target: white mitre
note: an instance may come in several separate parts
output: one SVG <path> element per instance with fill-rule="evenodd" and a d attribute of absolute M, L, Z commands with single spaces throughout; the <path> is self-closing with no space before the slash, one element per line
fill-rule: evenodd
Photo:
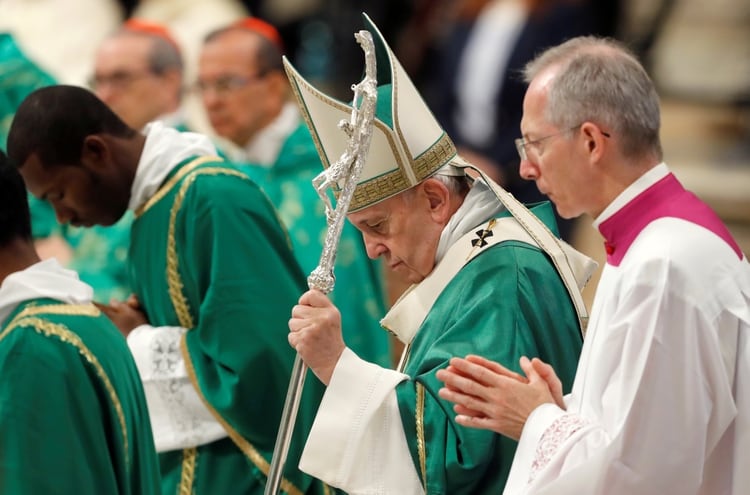
<path fill-rule="evenodd" d="M 437 121 L 379 31 L 369 17 L 363 15 L 366 28 L 372 35 L 375 46 L 378 92 L 372 138 L 367 156 L 348 211 L 353 212 L 372 205 L 409 189 L 432 175 L 448 163 L 465 164 L 457 154 L 456 147 Z M 349 120 L 352 110 L 351 105 L 330 97 L 315 88 L 299 74 L 286 59 L 285 67 L 305 121 L 310 130 L 322 162 L 326 168 L 336 161 L 346 149 L 348 137 L 338 126 L 339 120 Z"/>

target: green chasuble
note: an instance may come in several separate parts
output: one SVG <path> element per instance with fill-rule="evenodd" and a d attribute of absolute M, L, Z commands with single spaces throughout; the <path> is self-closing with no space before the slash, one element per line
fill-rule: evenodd
<path fill-rule="evenodd" d="M 185 161 L 172 170 L 159 189 L 136 214 L 131 236 L 130 262 L 133 287 L 153 326 L 180 326 L 188 329 L 182 340 L 182 354 L 193 385 L 230 437 L 204 445 L 161 454 L 162 494 L 230 495 L 263 494 L 264 488 L 295 355 L 287 339 L 291 310 L 306 287 L 305 277 L 293 257 L 286 236 L 268 199 L 244 173 L 211 157 Z M 324 485 L 297 470 L 299 456 L 323 391 L 320 381 L 308 374 L 281 485 L 286 494 L 324 493 Z"/>
<path fill-rule="evenodd" d="M 139 375 L 125 340 L 113 324 L 94 306 L 65 304 L 49 299 L 36 299 L 22 304 L 4 321 L 0 335 L 0 494 L 27 495 L 57 494 L 64 495 L 153 495 L 159 487 L 159 468 L 153 441 L 147 408 Z"/>
<path fill-rule="evenodd" d="M 313 178 L 324 170 L 309 131 L 303 122 L 296 129 L 286 140 L 275 163 L 269 167 L 243 163 L 239 168 L 249 175 L 269 197 L 289 233 L 295 256 L 306 275 L 317 267 L 323 247 L 327 227 L 324 206 L 312 184 Z M 361 233 L 346 221 L 342 231 L 335 266 L 336 283 L 330 297 L 341 313 L 344 339 L 348 346 L 362 358 L 385 367 L 392 367 L 390 336 L 377 324 L 385 313 L 385 299 L 380 261 L 368 259 Z"/>
<path fill-rule="evenodd" d="M 438 390 L 444 385 L 435 376 L 438 369 L 446 368 L 451 357 L 478 354 L 520 373 L 520 356 L 538 357 L 553 366 L 567 394 L 572 384 L 582 343 L 576 314 L 562 281 L 548 258 L 536 247 L 519 241 L 509 240 L 490 247 L 470 261 L 457 273 L 438 297 L 414 338 L 404 372 L 412 378 L 398 385 L 396 391 L 404 429 L 414 463 L 427 494 L 466 495 L 497 495 L 502 493 L 516 447 L 516 442 L 490 431 L 463 427 L 454 422 L 455 413 L 450 403 L 438 397 Z M 549 202 L 531 209 L 548 225 L 554 226 L 554 218 Z"/>

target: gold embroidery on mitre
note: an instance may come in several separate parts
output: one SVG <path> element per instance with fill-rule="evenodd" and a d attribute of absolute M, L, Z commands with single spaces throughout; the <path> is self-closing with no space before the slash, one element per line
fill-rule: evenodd
<path fill-rule="evenodd" d="M 366 207 L 404 191 L 411 186 L 401 170 L 397 169 L 359 184 L 354 192 L 349 211 L 355 211 Z M 438 140 L 410 164 L 413 168 L 417 183 L 421 182 L 433 174 L 452 159 L 456 154 L 455 146 L 448 135 L 444 133 Z"/>

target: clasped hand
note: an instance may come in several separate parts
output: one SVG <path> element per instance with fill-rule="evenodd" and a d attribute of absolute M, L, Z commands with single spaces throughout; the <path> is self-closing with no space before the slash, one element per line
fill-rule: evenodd
<path fill-rule="evenodd" d="M 534 409 L 545 403 L 556 403 L 560 408 L 565 408 L 562 395 L 562 386 L 552 367 L 537 358 L 530 360 L 525 356 L 520 359 L 520 365 L 526 377 L 510 370 L 497 363 L 475 355 L 470 355 L 465 358 L 452 358 L 448 367 L 437 372 L 437 378 L 444 382 L 445 386 L 439 390 L 439 396 L 455 404 L 456 422 L 464 426 L 491 430 L 509 437 L 518 440 L 528 417 Z"/>

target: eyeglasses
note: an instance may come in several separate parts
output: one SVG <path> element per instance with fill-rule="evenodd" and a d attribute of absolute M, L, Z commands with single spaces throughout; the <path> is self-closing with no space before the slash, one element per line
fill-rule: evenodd
<path fill-rule="evenodd" d="M 152 71 L 147 69 L 146 70 L 134 71 L 120 70 L 122 71 L 116 71 L 110 74 L 95 74 L 89 81 L 89 86 L 93 89 L 101 88 L 103 86 L 109 86 L 116 89 L 124 89 L 130 85 L 138 79 L 154 75 L 156 73 Z"/>
<path fill-rule="evenodd" d="M 528 160 L 528 157 L 526 149 L 527 146 L 532 146 L 537 145 L 544 140 L 564 134 L 579 128 L 584 124 L 578 124 L 578 125 L 565 129 L 559 132 L 548 135 L 532 141 L 528 141 L 524 138 L 518 138 L 514 140 L 518 154 L 522 161 Z M 601 132 L 602 135 L 609 138 L 610 134 L 605 132 Z"/>
<path fill-rule="evenodd" d="M 218 95 L 223 95 L 245 87 L 252 83 L 260 80 L 264 78 L 267 73 L 260 73 L 253 77 L 247 77 L 235 75 L 230 75 L 222 76 L 212 81 L 202 80 L 195 81 L 194 90 L 201 94 L 212 90 Z"/>

